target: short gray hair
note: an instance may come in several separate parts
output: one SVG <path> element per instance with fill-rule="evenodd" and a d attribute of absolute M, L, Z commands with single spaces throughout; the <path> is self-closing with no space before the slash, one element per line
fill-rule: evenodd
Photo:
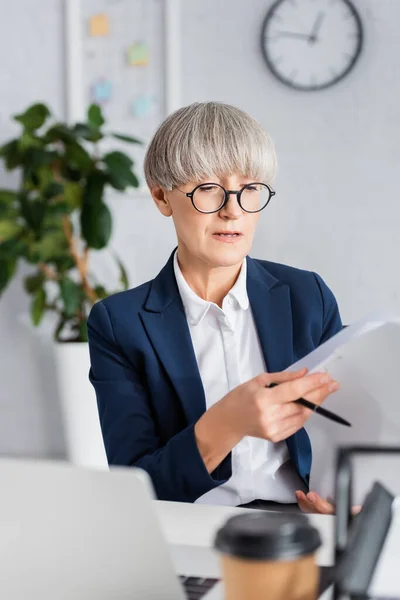
<path fill-rule="evenodd" d="M 276 171 L 276 155 L 272 141 L 258 122 L 245 112 L 233 106 L 217 102 L 192 103 L 172 113 L 159 127 L 150 143 L 145 156 L 144 169 L 146 180 L 149 187 L 159 186 L 168 191 L 190 181 L 197 182 L 214 176 L 221 177 L 236 173 L 254 180 L 268 183 L 272 181 Z"/>

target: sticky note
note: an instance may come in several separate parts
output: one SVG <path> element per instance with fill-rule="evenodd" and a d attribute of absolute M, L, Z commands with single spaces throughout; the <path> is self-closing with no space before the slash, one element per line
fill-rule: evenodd
<path fill-rule="evenodd" d="M 146 66 L 149 64 L 150 56 L 149 49 L 146 43 L 138 42 L 133 44 L 128 48 L 127 53 L 128 64 L 135 67 L 140 66 Z"/>
<path fill-rule="evenodd" d="M 137 118 L 142 118 L 147 116 L 152 113 L 154 106 L 154 98 L 150 96 L 141 95 L 143 96 L 138 96 L 132 101 L 131 106 L 131 115 Z"/>
<path fill-rule="evenodd" d="M 101 78 L 93 83 L 91 90 L 91 96 L 93 101 L 100 104 L 103 104 L 109 100 L 111 96 L 112 86 L 111 82 L 105 78 Z"/>
<path fill-rule="evenodd" d="M 109 34 L 109 17 L 105 14 L 97 14 L 92 16 L 89 20 L 89 35 L 93 37 L 108 36 Z"/>

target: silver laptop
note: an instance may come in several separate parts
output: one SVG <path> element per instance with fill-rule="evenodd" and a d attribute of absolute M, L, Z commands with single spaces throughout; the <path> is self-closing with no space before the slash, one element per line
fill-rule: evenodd
<path fill-rule="evenodd" d="M 138 469 L 119 468 L 108 471 L 80 469 L 65 463 L 26 461 L 15 459 L 0 459 L 0 592 L 2 599 L 15 600 L 177 600 L 221 597 L 215 579 L 179 578 L 176 574 L 151 501 L 153 494 L 150 480 L 145 472 Z"/>

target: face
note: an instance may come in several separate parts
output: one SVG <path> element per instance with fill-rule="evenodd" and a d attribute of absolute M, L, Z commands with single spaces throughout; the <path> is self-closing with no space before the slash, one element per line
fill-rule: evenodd
<path fill-rule="evenodd" d="M 240 264 L 250 250 L 260 213 L 247 213 L 242 210 L 237 201 L 236 195 L 230 195 L 227 204 L 218 212 L 207 214 L 200 213 L 193 206 L 191 200 L 183 192 L 190 192 L 200 183 L 218 183 L 228 190 L 239 190 L 245 185 L 254 180 L 241 176 L 232 175 L 221 179 L 214 177 L 203 182 L 189 182 L 171 191 L 166 191 L 156 187 L 151 190 L 153 198 L 162 214 L 166 216 L 172 216 L 177 234 L 179 254 L 186 259 L 206 265 L 210 268 L 229 267 Z M 223 235 L 229 232 L 233 235 Z"/>

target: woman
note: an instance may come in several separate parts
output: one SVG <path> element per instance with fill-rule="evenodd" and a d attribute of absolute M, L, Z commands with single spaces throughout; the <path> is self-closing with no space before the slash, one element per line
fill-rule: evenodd
<path fill-rule="evenodd" d="M 175 112 L 159 127 L 148 149 L 145 161 L 146 180 L 157 208 L 165 216 L 173 219 L 179 245 L 156 278 L 136 288 L 105 299 L 93 307 L 88 324 L 91 364 L 90 379 L 96 391 L 102 430 L 109 464 L 140 466 L 150 474 L 158 499 L 265 507 L 297 503 L 305 511 L 332 512 L 332 506 L 308 490 L 312 447 L 303 425 L 312 412 L 292 402 L 301 396 L 319 404 L 339 386 L 327 374 L 286 373 L 282 371 L 340 330 L 342 326 L 335 298 L 318 274 L 248 257 L 258 219 L 274 193 L 271 187 L 276 161 L 272 143 L 260 125 L 243 111 L 219 102 L 193 104 Z M 282 385 L 267 390 L 272 381 Z"/>

